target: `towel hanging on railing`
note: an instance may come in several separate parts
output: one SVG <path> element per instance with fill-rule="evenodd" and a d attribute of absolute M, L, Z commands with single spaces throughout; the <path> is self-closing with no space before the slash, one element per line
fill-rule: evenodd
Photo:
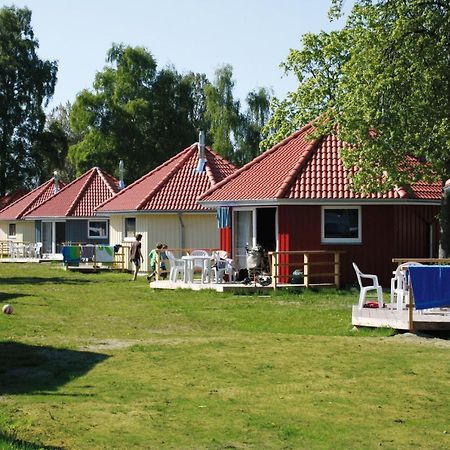
<path fill-rule="evenodd" d="M 228 207 L 219 207 L 217 210 L 217 218 L 218 228 L 226 228 L 231 226 L 230 208 Z"/>

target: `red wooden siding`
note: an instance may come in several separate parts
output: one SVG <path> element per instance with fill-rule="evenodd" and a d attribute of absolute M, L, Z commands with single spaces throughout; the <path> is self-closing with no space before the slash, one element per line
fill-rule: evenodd
<path fill-rule="evenodd" d="M 383 287 L 389 287 L 393 268 L 392 257 L 404 257 L 408 258 L 429 256 L 429 224 L 433 224 L 434 235 L 433 246 L 433 255 L 436 255 L 438 242 L 438 228 L 435 218 L 439 210 L 437 206 L 427 206 L 365 205 L 361 207 L 362 221 L 362 244 L 321 244 L 321 207 L 317 205 L 300 205 L 296 206 L 279 206 L 279 250 L 342 250 L 346 252 L 341 255 L 341 282 L 343 286 L 356 283 L 356 278 L 351 263 L 355 261 L 363 272 L 377 274 Z M 298 256 L 296 261 L 291 257 L 290 263 L 302 263 Z M 290 267 L 289 272 L 293 271 L 296 267 Z M 322 277 L 318 282 L 325 281 Z M 287 267 L 281 273 L 286 273 Z"/>

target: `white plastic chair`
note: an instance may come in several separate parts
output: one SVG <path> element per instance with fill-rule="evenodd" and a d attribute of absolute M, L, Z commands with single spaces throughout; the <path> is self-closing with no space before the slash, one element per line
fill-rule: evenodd
<path fill-rule="evenodd" d="M 223 251 L 218 251 L 213 253 L 214 258 L 215 260 L 215 264 L 212 268 L 212 272 L 214 277 L 215 283 L 222 283 L 224 275 L 227 274 L 229 281 L 234 281 L 234 275 L 233 277 L 234 270 L 232 264 L 232 260 L 227 257 L 227 253 Z"/>
<path fill-rule="evenodd" d="M 42 246 L 43 246 L 42 242 L 37 242 L 34 244 L 34 248 L 32 250 L 32 257 L 37 258 L 41 258 Z"/>
<path fill-rule="evenodd" d="M 394 276 L 391 280 L 391 303 L 396 303 L 396 308 L 399 312 L 402 310 L 404 305 L 406 305 L 409 301 L 408 281 L 407 270 L 409 266 L 420 266 L 423 264 L 416 262 L 407 262 L 399 265 L 393 273 Z"/>
<path fill-rule="evenodd" d="M 172 252 L 166 250 L 166 254 L 170 264 L 170 272 L 169 277 L 170 281 L 175 282 L 177 281 L 177 277 L 180 276 L 180 279 L 184 280 L 185 266 L 185 262 L 184 260 L 175 258 Z"/>
<path fill-rule="evenodd" d="M 362 273 L 358 267 L 354 262 L 353 267 L 357 276 L 358 281 L 360 288 L 360 293 L 358 306 L 359 310 L 363 308 L 366 300 L 367 293 L 372 290 L 375 290 L 377 295 L 378 304 L 380 308 L 383 308 L 383 303 L 382 288 L 379 283 L 377 275 L 367 274 Z M 362 279 L 372 280 L 372 284 L 365 286 L 363 284 Z"/>

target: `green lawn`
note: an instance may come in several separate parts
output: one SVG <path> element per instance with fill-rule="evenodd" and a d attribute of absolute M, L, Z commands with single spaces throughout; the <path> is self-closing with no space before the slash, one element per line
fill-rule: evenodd
<path fill-rule="evenodd" d="M 0 301 L 14 305 L 14 315 L 0 315 L 0 449 L 37 449 L 41 448 L 94 449 L 438 449 L 450 449 L 450 341 L 441 339 L 403 339 L 388 330 L 351 330 L 351 305 L 357 301 L 357 292 L 327 291 L 295 293 L 278 292 L 270 296 L 221 294 L 213 292 L 151 291 L 143 277 L 132 283 L 128 274 L 108 273 L 86 275 L 65 272 L 58 266 L 0 264 Z"/>

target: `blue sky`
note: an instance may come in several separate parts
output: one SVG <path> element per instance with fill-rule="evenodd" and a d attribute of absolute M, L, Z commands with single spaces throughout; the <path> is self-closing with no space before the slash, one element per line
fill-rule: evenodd
<path fill-rule="evenodd" d="M 285 76 L 279 66 L 286 58 L 290 48 L 298 48 L 301 35 L 308 32 L 328 31 L 341 25 L 329 22 L 327 15 L 331 0 L 122 0 L 17 0 L 1 2 L 3 6 L 13 4 L 19 7 L 27 6 L 32 12 L 32 27 L 40 44 L 39 57 L 58 61 L 58 83 L 50 107 L 73 100 L 80 90 L 91 87 L 96 72 L 104 67 L 106 53 L 113 42 L 146 47 L 156 59 L 159 67 L 171 64 L 180 72 L 192 71 L 204 73 L 213 81 L 215 68 L 227 63 L 232 65 L 235 82 L 235 95 L 243 101 L 249 91 L 259 87 L 270 87 L 279 98 L 295 87 L 295 79 Z"/>

